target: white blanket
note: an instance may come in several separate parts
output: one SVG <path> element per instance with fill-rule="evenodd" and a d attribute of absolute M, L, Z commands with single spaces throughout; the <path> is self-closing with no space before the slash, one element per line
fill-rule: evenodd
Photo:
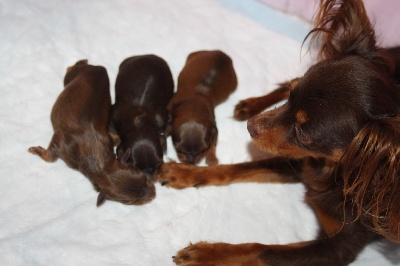
<path fill-rule="evenodd" d="M 312 239 L 316 235 L 317 223 L 312 212 L 303 202 L 303 185 L 240 184 L 223 187 L 190 188 L 178 191 L 157 185 L 157 198 L 145 206 L 128 206 L 108 200 L 100 209 L 95 206 L 97 194 L 83 174 L 68 168 L 62 160 L 50 164 L 27 152 L 28 147 L 39 145 L 47 147 L 53 132 L 49 117 L 52 106 L 63 88 L 62 81 L 66 68 L 80 59 L 88 59 L 90 64 L 106 66 L 110 78 L 112 97 L 119 63 L 125 58 L 134 55 L 153 53 L 164 58 L 172 70 L 175 81 L 189 53 L 197 50 L 220 49 L 232 57 L 239 81 L 237 91 L 224 103 L 217 107 L 216 112 L 219 135 L 217 154 L 221 163 L 235 163 L 257 159 L 265 156 L 250 141 L 245 123 L 232 120 L 233 106 L 241 99 L 264 94 L 274 88 L 275 84 L 302 74 L 312 61 L 309 56 L 301 52 L 301 42 L 308 30 L 308 25 L 271 9 L 254 0 L 211 0 L 193 1 L 171 0 L 136 0 L 56 1 L 2 0 L 0 4 L 0 122 L 1 142 L 0 165 L 0 265 L 97 265 L 173 266 L 171 256 L 191 242 L 203 241 L 222 241 L 231 243 L 258 242 L 268 244 L 282 244 Z M 368 246 L 353 265 L 393 265 L 400 263 L 398 247 L 381 243 Z M 177 158 L 169 139 L 165 160 Z"/>

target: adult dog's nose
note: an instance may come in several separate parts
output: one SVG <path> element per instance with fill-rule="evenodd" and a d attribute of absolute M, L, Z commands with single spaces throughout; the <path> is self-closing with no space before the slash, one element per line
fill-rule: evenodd
<path fill-rule="evenodd" d="M 251 137 L 253 138 L 257 136 L 258 135 L 257 128 L 256 128 L 254 120 L 255 120 L 254 117 L 250 119 L 247 122 L 247 129 L 250 134 Z"/>

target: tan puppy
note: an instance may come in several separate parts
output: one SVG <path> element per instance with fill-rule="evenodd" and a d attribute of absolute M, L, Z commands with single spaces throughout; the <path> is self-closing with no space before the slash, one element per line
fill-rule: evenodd
<path fill-rule="evenodd" d="M 123 155 L 118 162 L 113 151 L 112 140 L 108 133 L 109 116 L 111 105 L 111 99 L 109 89 L 109 80 L 105 67 L 88 65 L 87 60 L 80 60 L 73 66 L 68 68 L 64 81 L 64 90 L 59 96 L 52 110 L 51 117 L 54 133 L 47 150 L 39 146 L 29 148 L 29 152 L 37 155 L 47 162 L 53 162 L 60 158 L 70 167 L 79 171 L 87 177 L 99 193 L 97 203 L 98 207 L 107 199 L 113 200 L 126 204 L 143 204 L 152 200 L 155 196 L 155 188 L 151 181 L 138 169 L 125 163 L 130 154 Z"/>
<path fill-rule="evenodd" d="M 237 80 L 231 58 L 219 50 L 213 51 L 200 51 L 192 53 L 189 55 L 185 65 L 178 78 L 178 89 L 170 104 L 171 119 L 171 133 L 173 142 L 179 159 L 183 162 L 192 164 L 196 164 L 205 156 L 207 165 L 214 165 L 218 164 L 218 160 L 216 156 L 216 145 L 218 132 L 215 119 L 214 110 L 215 106 L 225 101 L 236 88 L 237 84 Z"/>

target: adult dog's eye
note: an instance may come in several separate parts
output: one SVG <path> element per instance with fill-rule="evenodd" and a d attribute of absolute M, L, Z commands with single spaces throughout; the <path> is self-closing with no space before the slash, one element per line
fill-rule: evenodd
<path fill-rule="evenodd" d="M 295 130 L 297 139 L 303 144 L 310 144 L 311 142 L 311 137 L 302 130 L 299 123 L 296 123 L 295 126 Z"/>

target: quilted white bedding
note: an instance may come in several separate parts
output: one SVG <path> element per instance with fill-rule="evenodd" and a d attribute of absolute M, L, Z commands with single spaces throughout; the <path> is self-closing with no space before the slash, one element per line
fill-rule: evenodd
<path fill-rule="evenodd" d="M 254 242 L 269 244 L 282 244 L 312 239 L 316 235 L 317 223 L 312 212 L 303 202 L 303 185 L 240 184 L 223 187 L 190 188 L 178 191 L 157 185 L 157 198 L 145 206 L 130 206 L 108 201 L 100 208 L 96 208 L 97 194 L 83 174 L 68 168 L 62 160 L 50 164 L 27 152 L 28 147 L 39 145 L 47 147 L 53 132 L 49 117 L 52 106 L 63 88 L 62 81 L 66 68 L 80 59 L 88 59 L 90 64 L 106 66 L 111 82 L 111 92 L 114 97 L 114 84 L 120 62 L 128 56 L 152 53 L 162 57 L 167 61 L 173 73 L 175 81 L 189 53 L 197 50 L 220 49 L 232 57 L 239 82 L 237 90 L 226 102 L 217 107 L 216 112 L 219 135 L 217 154 L 221 163 L 235 163 L 258 159 L 264 156 L 250 141 L 245 122 L 237 122 L 232 119 L 234 105 L 241 99 L 262 95 L 274 88 L 275 84 L 303 74 L 313 59 L 301 49 L 302 40 L 309 28 L 308 24 L 272 9 L 254 0 L 211 0 L 193 1 L 171 0 L 103 0 L 61 1 L 1 0 L 0 5 L 0 133 L 0 265 L 97 265 L 173 266 L 171 256 L 191 242 L 203 241 L 222 241 L 231 243 Z M 367 247 L 353 265 L 400 265 L 400 248 L 386 243 L 378 243 Z M 165 161 L 178 158 L 169 139 Z"/>

